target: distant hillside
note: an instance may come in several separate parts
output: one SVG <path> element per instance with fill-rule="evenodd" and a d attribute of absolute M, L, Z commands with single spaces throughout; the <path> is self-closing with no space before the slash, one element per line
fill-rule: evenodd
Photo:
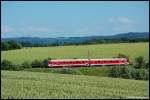
<path fill-rule="evenodd" d="M 126 39 L 131 40 L 135 39 L 133 40 L 140 39 L 149 39 L 149 33 L 147 32 L 128 32 L 130 33 L 125 33 L 109 36 L 93 36 L 77 37 L 66 37 L 50 38 L 46 38 L 32 37 L 28 37 L 12 38 L 3 38 L 1 39 L 2 43 L 4 41 L 14 40 L 20 42 L 29 42 L 33 44 L 52 44 L 59 43 L 57 44 L 72 43 L 80 43 L 85 42 L 89 41 L 87 42 L 98 40 L 98 41 L 101 40 L 111 40 L 109 39 L 114 40 L 119 40 L 124 39 L 124 40 Z"/>

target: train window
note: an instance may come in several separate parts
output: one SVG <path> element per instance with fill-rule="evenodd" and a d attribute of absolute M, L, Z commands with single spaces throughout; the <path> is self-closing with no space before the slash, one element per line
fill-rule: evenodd
<path fill-rule="evenodd" d="M 115 63 L 118 63 L 118 61 L 115 61 Z"/>
<path fill-rule="evenodd" d="M 91 63 L 94 63 L 94 61 L 91 61 Z"/>

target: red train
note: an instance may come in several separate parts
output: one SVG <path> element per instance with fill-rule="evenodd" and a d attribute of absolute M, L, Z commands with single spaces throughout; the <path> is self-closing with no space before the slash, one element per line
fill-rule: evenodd
<path fill-rule="evenodd" d="M 128 59 L 124 58 L 114 58 L 110 59 L 64 59 L 50 60 L 48 62 L 48 66 L 51 67 L 66 67 L 64 66 L 72 67 L 70 66 L 74 67 L 85 66 L 89 66 L 104 65 L 125 65 L 129 64 Z"/>

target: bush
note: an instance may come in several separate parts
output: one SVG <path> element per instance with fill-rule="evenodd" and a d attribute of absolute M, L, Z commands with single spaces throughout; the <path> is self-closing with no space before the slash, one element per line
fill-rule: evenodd
<path fill-rule="evenodd" d="M 122 67 L 121 70 L 121 77 L 123 78 L 127 78 L 128 79 L 132 78 L 131 73 L 131 68 L 127 67 Z"/>
<path fill-rule="evenodd" d="M 118 58 L 127 58 L 129 57 L 123 54 L 119 53 L 118 56 Z"/>
<path fill-rule="evenodd" d="M 51 60 L 51 58 L 46 58 L 48 59 L 45 59 L 42 61 L 44 69 L 45 68 L 49 67 L 48 66 L 48 60 Z"/>
<path fill-rule="evenodd" d="M 32 68 L 31 64 L 28 62 L 26 61 L 22 63 L 22 67 L 25 68 Z"/>
<path fill-rule="evenodd" d="M 132 68 L 131 69 L 131 73 L 132 79 L 138 79 L 139 75 L 138 77 L 138 69 Z"/>
<path fill-rule="evenodd" d="M 113 77 L 121 77 L 121 67 L 119 66 L 115 67 L 112 67 L 108 74 L 108 76 Z"/>
<path fill-rule="evenodd" d="M 32 68 L 43 68 L 44 66 L 43 62 L 40 60 L 34 60 L 34 62 L 33 60 L 31 64 Z"/>
<path fill-rule="evenodd" d="M 134 67 L 138 69 L 140 68 L 144 68 L 145 66 L 145 61 L 143 57 L 141 56 L 140 56 L 135 59 L 135 63 Z"/>
<path fill-rule="evenodd" d="M 145 69 L 136 69 L 129 66 L 127 67 L 114 67 L 108 72 L 108 76 L 111 77 L 118 77 L 130 79 L 143 80 L 149 80 L 149 71 Z"/>
<path fill-rule="evenodd" d="M 80 74 L 82 73 L 77 70 L 68 68 L 64 68 L 60 70 L 60 73 L 65 74 Z"/>
<path fill-rule="evenodd" d="M 1 65 L 1 70 L 22 70 L 23 68 L 19 65 L 11 64 L 13 63 L 7 60 L 2 60 Z"/>
<path fill-rule="evenodd" d="M 13 69 L 13 66 L 12 62 L 9 61 L 4 59 L 3 61 L 2 59 L 1 65 L 1 69 L 4 70 L 9 70 Z"/>
<path fill-rule="evenodd" d="M 12 69 L 13 70 L 17 71 L 22 70 L 23 70 L 23 67 L 21 65 L 17 64 L 13 64 Z"/>
<path fill-rule="evenodd" d="M 142 80 L 148 80 L 149 78 L 149 73 L 146 69 L 143 69 L 139 70 L 139 79 Z"/>
<path fill-rule="evenodd" d="M 145 68 L 149 70 L 149 61 L 145 64 Z"/>

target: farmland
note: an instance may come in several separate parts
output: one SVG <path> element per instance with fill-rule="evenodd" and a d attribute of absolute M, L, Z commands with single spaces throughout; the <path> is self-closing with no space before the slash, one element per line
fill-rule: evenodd
<path fill-rule="evenodd" d="M 106 99 L 117 98 L 148 98 L 149 94 L 148 95 L 149 89 L 149 81 L 135 80 L 131 79 L 113 78 L 106 77 L 109 69 L 114 66 L 103 66 L 99 67 L 92 67 L 85 68 L 87 67 L 76 68 L 28 68 L 21 71 L 7 71 L 1 70 L 1 99 L 12 99 L 16 98 L 23 99 L 30 99 L 28 98 L 35 99 L 63 99 L 87 99 L 85 98 L 91 99 L 95 98 L 96 99 L 101 99 L 108 98 Z M 25 48 L 16 50 L 2 51 L 1 54 L 1 60 L 6 59 L 10 61 L 15 64 L 20 64 L 25 61 L 29 61 L 30 62 L 36 59 L 42 60 L 48 57 L 59 59 L 68 58 L 88 58 L 87 52 L 90 51 L 90 58 L 107 58 L 116 57 L 119 53 L 124 54 L 131 57 L 131 61 L 132 60 L 139 56 L 143 56 L 147 61 L 149 58 L 149 42 L 146 43 L 128 43 L 108 44 L 86 45 L 73 46 L 45 47 L 41 47 Z"/>
<path fill-rule="evenodd" d="M 21 98 L 27 98 L 25 99 L 31 98 L 36 99 L 51 98 L 56 99 L 67 98 L 71 98 L 75 99 L 79 98 L 83 99 L 88 98 L 148 98 L 149 94 L 148 93 L 148 81 L 133 80 L 127 79 L 111 78 L 103 77 L 91 76 L 75 75 L 55 74 L 46 73 L 38 72 L 29 72 L 23 71 L 25 72 L 19 71 L 1 71 L 1 97 L 2 99 Z"/>
<path fill-rule="evenodd" d="M 27 61 L 31 62 L 32 60 L 39 59 L 43 59 L 49 57 L 58 59 L 69 58 L 86 58 L 88 57 L 87 53 L 90 52 L 90 57 L 93 58 L 108 58 L 115 57 L 120 53 L 127 55 L 131 57 L 131 60 L 135 60 L 133 59 L 139 56 L 143 56 L 147 61 L 149 59 L 148 54 L 149 56 L 149 44 L 148 42 L 146 43 L 124 43 L 110 44 L 106 44 L 88 45 L 70 46 L 49 47 L 43 47 L 25 48 L 16 50 L 4 51 L 1 52 L 1 60 L 4 59 L 6 59 L 13 62 L 14 63 L 20 64 L 25 61 Z"/>

